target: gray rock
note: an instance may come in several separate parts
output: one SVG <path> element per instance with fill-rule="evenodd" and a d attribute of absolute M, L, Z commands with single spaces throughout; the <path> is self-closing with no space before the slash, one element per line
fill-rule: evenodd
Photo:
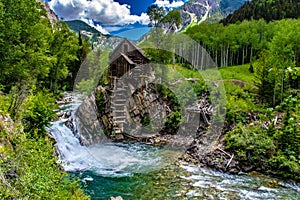
<path fill-rule="evenodd" d="M 98 143 L 106 142 L 110 141 L 106 136 L 103 131 L 103 127 L 98 119 L 97 110 L 96 111 L 97 108 L 95 103 L 95 99 L 94 95 L 89 96 L 91 97 L 86 97 L 83 102 L 78 109 L 73 117 L 72 116 L 73 125 L 76 124 L 76 128 L 73 128 L 73 131 L 77 129 L 76 133 L 75 133 L 80 140 L 82 144 L 87 146 L 90 145 Z"/>

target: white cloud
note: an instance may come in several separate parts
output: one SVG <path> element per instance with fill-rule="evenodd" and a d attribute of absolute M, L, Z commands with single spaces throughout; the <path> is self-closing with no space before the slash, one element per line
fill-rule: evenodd
<path fill-rule="evenodd" d="M 138 22 L 142 24 L 148 24 L 149 20 L 147 14 L 143 13 L 140 16 L 136 15 L 132 15 L 130 12 L 130 6 L 125 4 L 126 5 L 120 5 L 119 3 L 112 0 L 56 0 L 52 0 L 49 4 L 58 16 L 64 18 L 65 20 L 86 19 L 92 19 L 103 24 L 110 25 L 119 25 L 132 24 Z"/>
<path fill-rule="evenodd" d="M 95 26 L 95 29 L 102 33 L 103 34 L 107 35 L 110 34 L 108 31 L 98 24 Z"/>
<path fill-rule="evenodd" d="M 94 28 L 103 34 L 107 35 L 105 34 L 110 34 L 107 29 L 104 28 L 98 24 L 96 26 L 93 20 L 89 20 L 89 19 L 82 18 L 81 20 L 88 24 L 92 27 Z"/>
<path fill-rule="evenodd" d="M 181 6 L 185 4 L 183 3 L 186 1 L 172 1 L 172 3 L 168 0 L 157 0 L 153 3 L 155 4 L 159 6 L 159 7 L 172 8 L 176 8 Z"/>
<path fill-rule="evenodd" d="M 104 27 L 107 31 L 112 32 L 119 31 L 125 28 L 122 26 L 106 26 Z"/>

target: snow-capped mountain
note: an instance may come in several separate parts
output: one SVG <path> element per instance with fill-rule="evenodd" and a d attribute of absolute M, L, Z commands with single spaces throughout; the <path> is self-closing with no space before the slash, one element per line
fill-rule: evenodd
<path fill-rule="evenodd" d="M 242 6 L 247 0 L 191 0 L 187 2 L 179 9 L 182 16 L 182 26 L 185 27 L 191 24 L 192 23 L 196 23 L 198 24 L 208 19 L 215 20 L 219 20 L 231 13 L 235 10 Z"/>

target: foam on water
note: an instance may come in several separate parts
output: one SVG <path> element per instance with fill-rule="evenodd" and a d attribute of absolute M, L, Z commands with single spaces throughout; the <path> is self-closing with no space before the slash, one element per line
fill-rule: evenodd
<path fill-rule="evenodd" d="M 127 144 L 121 143 L 112 143 L 98 144 L 87 147 L 86 146 L 82 146 L 79 140 L 65 124 L 63 119 L 52 123 L 48 131 L 52 134 L 56 141 L 56 147 L 59 154 L 60 161 L 64 169 L 71 172 L 80 171 L 93 171 L 102 176 L 127 176 L 133 173 L 139 173 L 159 168 L 163 166 L 163 157 L 167 156 L 166 152 L 160 148 L 147 145 L 132 143 Z M 71 110 L 73 115 L 81 103 L 80 96 L 72 96 L 73 101 L 70 104 L 61 106 L 61 110 Z"/>
<path fill-rule="evenodd" d="M 132 177 L 139 173 L 147 173 L 163 167 L 171 162 L 169 158 L 174 158 L 177 152 L 172 151 L 164 148 L 154 147 L 138 143 L 131 143 L 127 144 L 121 143 L 111 143 L 99 144 L 87 147 L 81 145 L 79 139 L 75 137 L 72 131 L 66 127 L 62 119 L 61 121 L 53 122 L 48 130 L 53 136 L 57 142 L 56 146 L 63 168 L 67 171 L 83 174 L 82 181 L 87 184 L 92 188 L 88 190 L 89 194 L 96 197 L 105 195 L 108 197 L 116 190 L 122 190 L 118 187 L 121 181 L 126 181 L 123 186 L 129 186 L 120 192 L 115 195 L 131 196 L 127 192 L 132 189 L 128 181 L 134 181 L 135 177 L 127 180 L 126 177 Z M 220 172 L 213 170 L 201 168 L 181 161 L 180 166 L 189 175 L 179 175 L 181 181 L 186 179 L 190 184 L 191 188 L 185 192 L 185 197 L 199 197 L 223 199 L 248 199 L 252 200 L 261 199 L 300 199 L 300 188 L 298 184 L 294 183 L 288 183 L 277 180 L 274 186 L 273 181 L 275 180 L 264 177 L 252 177 L 248 175 L 233 175 Z M 77 96 L 73 97 L 73 102 L 67 105 L 62 106 L 61 109 L 71 110 L 73 115 L 81 102 L 81 98 Z M 126 180 L 120 179 L 118 177 L 125 178 Z M 106 184 L 102 185 L 105 180 Z M 109 185 L 112 189 L 107 188 Z"/>
<path fill-rule="evenodd" d="M 54 122 L 49 130 L 57 142 L 56 147 L 59 153 L 59 157 L 63 167 L 67 171 L 94 171 L 98 174 L 104 176 L 114 176 L 127 175 L 134 173 L 142 172 L 146 170 L 156 169 L 162 166 L 163 151 L 157 147 L 152 147 L 140 144 L 133 144 L 113 143 L 99 144 L 87 147 L 81 145 L 78 139 L 74 135 L 71 130 L 66 127 L 63 122 L 57 121 L 59 122 Z"/>
<path fill-rule="evenodd" d="M 185 163 L 180 166 L 190 173 L 190 175 L 186 177 L 182 177 L 183 179 L 192 181 L 193 190 L 189 192 L 189 195 L 197 194 L 201 193 L 201 191 L 209 189 L 210 190 L 214 190 L 217 195 L 219 199 L 228 199 L 229 194 L 234 196 L 239 199 L 259 200 L 270 199 L 295 199 L 295 200 L 300 198 L 299 187 L 295 184 L 291 184 L 285 183 L 283 188 L 279 186 L 284 184 L 280 183 L 276 184 L 277 180 L 271 178 L 265 177 L 254 177 L 247 175 L 234 175 L 208 169 L 199 168 L 199 167 Z M 275 184 L 271 183 L 275 182 Z"/>

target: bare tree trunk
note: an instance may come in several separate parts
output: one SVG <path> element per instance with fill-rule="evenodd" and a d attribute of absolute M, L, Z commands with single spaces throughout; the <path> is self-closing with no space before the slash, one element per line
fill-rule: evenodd
<path fill-rule="evenodd" d="M 250 59 L 251 62 L 253 55 L 253 47 L 251 46 Z"/>
<path fill-rule="evenodd" d="M 244 64 L 244 57 L 245 47 L 243 45 L 242 56 L 242 64 Z"/>
<path fill-rule="evenodd" d="M 283 101 L 283 97 L 284 83 L 284 74 L 282 71 L 281 84 L 281 103 Z"/>
<path fill-rule="evenodd" d="M 226 66 L 228 66 L 229 58 L 229 44 L 227 44 L 226 57 Z"/>
<path fill-rule="evenodd" d="M 234 54 L 231 50 L 230 57 L 230 64 L 232 67 L 233 63 L 233 60 Z"/>
<path fill-rule="evenodd" d="M 248 54 L 248 46 L 246 46 L 246 53 L 245 54 L 246 60 L 247 62 Z M 244 60 L 244 62 L 245 62 L 245 61 Z"/>
<path fill-rule="evenodd" d="M 224 50 L 223 55 L 223 65 L 225 68 L 226 64 L 226 47 L 224 47 L 224 48 L 223 52 Z"/>
<path fill-rule="evenodd" d="M 216 48 L 215 53 L 215 62 L 218 66 L 218 52 Z"/>

